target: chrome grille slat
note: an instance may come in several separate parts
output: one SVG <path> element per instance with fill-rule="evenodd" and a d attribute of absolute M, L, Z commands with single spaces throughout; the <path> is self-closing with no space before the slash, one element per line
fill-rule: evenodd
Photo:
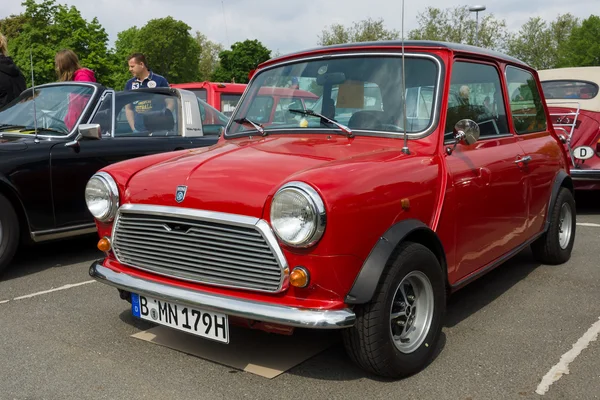
<path fill-rule="evenodd" d="M 213 269 L 204 267 L 201 275 L 224 278 L 229 278 L 233 275 L 238 275 L 248 281 L 258 283 L 268 283 L 273 280 L 271 278 L 261 275 L 257 277 L 249 277 L 241 273 L 239 274 L 232 274 L 230 270 L 225 273 L 220 273 L 218 269 Z M 171 270 L 175 263 L 176 268 L 183 271 L 197 273 L 194 263 L 187 263 L 183 261 L 171 260 Z M 151 266 L 156 266 L 160 267 L 160 265 L 153 261 L 150 257 L 133 254 L 136 259 L 143 261 L 142 267 Z M 125 259 L 130 258 L 126 255 L 123 255 Z M 274 280 L 278 281 L 278 277 Z"/>
<path fill-rule="evenodd" d="M 184 223 L 184 224 L 196 227 L 216 230 L 226 232 L 230 232 L 238 234 L 243 233 L 252 236 L 260 238 L 262 236 L 258 232 L 248 229 L 244 231 L 242 228 L 238 229 L 233 229 L 215 225 L 216 224 L 201 223 L 201 221 L 196 221 L 192 222 L 184 220 L 179 220 L 179 221 L 175 219 L 171 220 L 159 218 L 139 218 L 134 218 L 125 220 L 126 224 L 131 224 L 149 226 L 157 226 L 156 222 L 160 222 L 164 224 L 175 223 Z"/>
<path fill-rule="evenodd" d="M 192 244 L 201 243 L 204 245 L 211 245 L 216 246 L 220 248 L 224 247 L 233 251 L 250 251 L 263 254 L 272 254 L 270 250 L 266 249 L 258 248 L 252 248 L 245 246 L 235 245 L 231 243 L 215 242 L 206 241 L 204 242 L 198 242 L 197 240 L 193 240 L 192 236 L 183 235 L 176 239 L 180 242 L 188 242 Z M 163 234 L 146 233 L 144 237 L 149 237 L 159 239 L 169 240 L 169 238 L 165 238 L 165 235 Z M 127 230 L 120 229 L 121 232 L 127 232 Z"/>
<path fill-rule="evenodd" d="M 219 251 L 211 251 L 209 246 L 200 245 L 196 244 L 193 250 L 194 253 L 198 253 L 212 257 L 216 256 L 217 257 L 221 256 L 228 259 L 254 262 L 259 263 L 263 263 L 267 265 L 272 265 L 277 268 L 279 268 L 275 259 L 266 255 L 258 254 L 251 257 L 243 257 L 236 255 L 236 253 L 219 249 Z M 190 249 L 183 246 L 175 245 L 172 244 L 167 241 L 162 241 L 152 238 L 144 237 L 143 241 L 125 238 L 120 238 L 118 242 L 122 243 L 143 246 L 151 245 L 162 248 L 165 247 L 172 248 L 184 251 L 189 251 Z"/>
<path fill-rule="evenodd" d="M 160 251 L 153 250 L 146 248 L 137 248 L 133 246 L 121 244 L 119 245 L 121 255 L 129 252 L 133 252 L 144 255 L 145 254 L 156 256 L 162 256 L 163 252 L 168 254 L 175 260 L 179 260 L 193 263 L 204 266 L 206 265 L 223 268 L 242 269 L 246 272 L 250 272 L 258 270 L 263 274 L 271 275 L 273 274 L 278 277 L 280 275 L 278 267 L 270 268 L 256 264 L 238 262 L 232 263 L 223 263 L 203 257 L 196 258 L 183 256 L 176 251 L 161 249 L 157 249 Z"/>
<path fill-rule="evenodd" d="M 217 238 L 221 240 L 227 241 L 231 241 L 236 242 L 240 240 L 251 241 L 250 245 L 254 245 L 254 241 L 258 245 L 262 244 L 263 240 L 254 238 L 250 238 L 239 235 L 239 236 L 234 235 L 230 234 L 215 234 L 208 232 L 207 233 L 199 232 L 193 228 L 186 232 L 174 231 L 170 231 L 163 228 L 155 229 L 157 228 L 150 228 L 134 226 L 129 226 L 124 223 L 121 229 L 125 229 L 138 231 L 143 232 L 152 232 L 161 234 L 165 233 L 172 234 L 186 235 L 188 236 L 193 234 L 193 236 L 208 238 Z M 265 245 L 260 247 L 266 247 Z"/>
<path fill-rule="evenodd" d="M 158 274 L 185 280 L 213 285 L 268 292 L 279 292 L 286 286 L 289 272 L 286 262 L 268 225 L 256 218 L 173 207 L 165 207 L 127 204 L 121 207 L 115 220 L 112 241 L 112 248 L 118 260 L 124 264 Z"/>

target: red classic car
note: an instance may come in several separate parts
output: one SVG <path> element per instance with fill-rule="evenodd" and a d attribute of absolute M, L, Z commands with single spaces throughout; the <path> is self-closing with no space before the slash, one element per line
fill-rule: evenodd
<path fill-rule="evenodd" d="M 538 71 L 546 100 L 556 132 L 564 137 L 564 141 L 571 156 L 571 175 L 576 189 L 587 190 L 600 190 L 600 98 L 598 94 L 600 81 L 600 67 L 575 67 L 544 70 Z"/>
<path fill-rule="evenodd" d="M 218 143 L 208 148 L 139 158 L 106 167 L 90 179 L 85 195 L 90 210 L 96 217 L 100 239 L 98 245 L 106 257 L 91 264 L 90 276 L 118 289 L 121 297 L 130 301 L 134 316 L 228 344 L 230 324 L 291 335 L 294 328 L 340 329 L 350 358 L 367 371 L 383 376 L 402 377 L 423 369 L 434 355 L 443 326 L 447 293 L 454 292 L 530 245 L 535 258 L 546 264 L 562 264 L 570 258 L 576 230 L 576 213 L 567 153 L 552 127 L 535 69 L 503 54 L 458 44 L 421 42 L 398 42 L 377 42 L 325 47 L 284 56 L 264 63 L 257 70 Z M 319 107 L 290 104 L 284 123 L 265 125 L 253 120 L 248 112 L 255 107 L 263 91 L 287 84 L 295 79 L 298 90 L 308 90 L 323 97 Z M 513 116 L 508 87 L 529 88 L 532 97 L 519 105 L 528 112 Z"/>

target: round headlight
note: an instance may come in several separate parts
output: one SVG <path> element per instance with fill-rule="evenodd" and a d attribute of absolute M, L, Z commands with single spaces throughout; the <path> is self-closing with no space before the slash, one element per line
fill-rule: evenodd
<path fill-rule="evenodd" d="M 326 217 L 324 204 L 318 193 L 310 186 L 302 182 L 291 182 L 286 184 L 278 190 L 273 199 L 271 206 L 270 218 L 275 234 L 285 243 L 290 246 L 297 247 L 308 247 L 313 245 L 322 237 L 325 227 Z"/>
<path fill-rule="evenodd" d="M 118 188 L 113 178 L 108 174 L 104 172 L 99 172 L 92 176 L 88 182 L 85 189 L 85 198 L 88 209 L 95 218 L 103 222 L 111 221 L 115 217 L 117 209 L 119 205 L 119 195 Z"/>

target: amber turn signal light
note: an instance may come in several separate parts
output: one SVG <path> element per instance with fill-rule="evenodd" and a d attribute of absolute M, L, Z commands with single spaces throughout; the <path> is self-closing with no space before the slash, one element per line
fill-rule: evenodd
<path fill-rule="evenodd" d="M 103 239 L 100 239 L 97 245 L 97 248 L 101 251 L 106 252 L 110 250 L 111 248 L 111 243 L 109 238 L 105 237 L 101 238 Z"/>
<path fill-rule="evenodd" d="M 303 267 L 295 267 L 292 271 L 290 275 L 290 285 L 301 288 L 308 286 L 309 280 L 309 274 L 307 270 Z"/>

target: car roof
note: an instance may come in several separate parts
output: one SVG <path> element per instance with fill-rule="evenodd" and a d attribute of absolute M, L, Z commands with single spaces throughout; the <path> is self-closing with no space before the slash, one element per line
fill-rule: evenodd
<path fill-rule="evenodd" d="M 600 87 L 600 66 L 594 66 L 590 67 L 575 67 L 538 70 L 539 77 L 541 82 L 562 80 L 585 81 L 592 82 Z M 580 109 L 596 112 L 600 112 L 600 93 L 591 99 L 546 99 L 547 105 L 551 107 L 573 108 L 578 102 Z"/>
<path fill-rule="evenodd" d="M 412 49 L 419 48 L 423 49 L 432 48 L 442 48 L 456 52 L 483 55 L 499 59 L 530 68 L 528 64 L 518 59 L 497 51 L 469 45 L 450 42 L 438 41 L 416 40 L 408 40 L 403 42 L 398 40 L 390 40 L 386 41 L 358 42 L 318 47 L 288 54 L 267 61 L 260 66 L 272 64 L 290 58 L 302 55 L 307 55 L 313 53 L 326 53 L 330 51 L 359 49 L 362 50 L 369 47 L 378 48 L 394 48 L 401 49 L 402 45 Z"/>

